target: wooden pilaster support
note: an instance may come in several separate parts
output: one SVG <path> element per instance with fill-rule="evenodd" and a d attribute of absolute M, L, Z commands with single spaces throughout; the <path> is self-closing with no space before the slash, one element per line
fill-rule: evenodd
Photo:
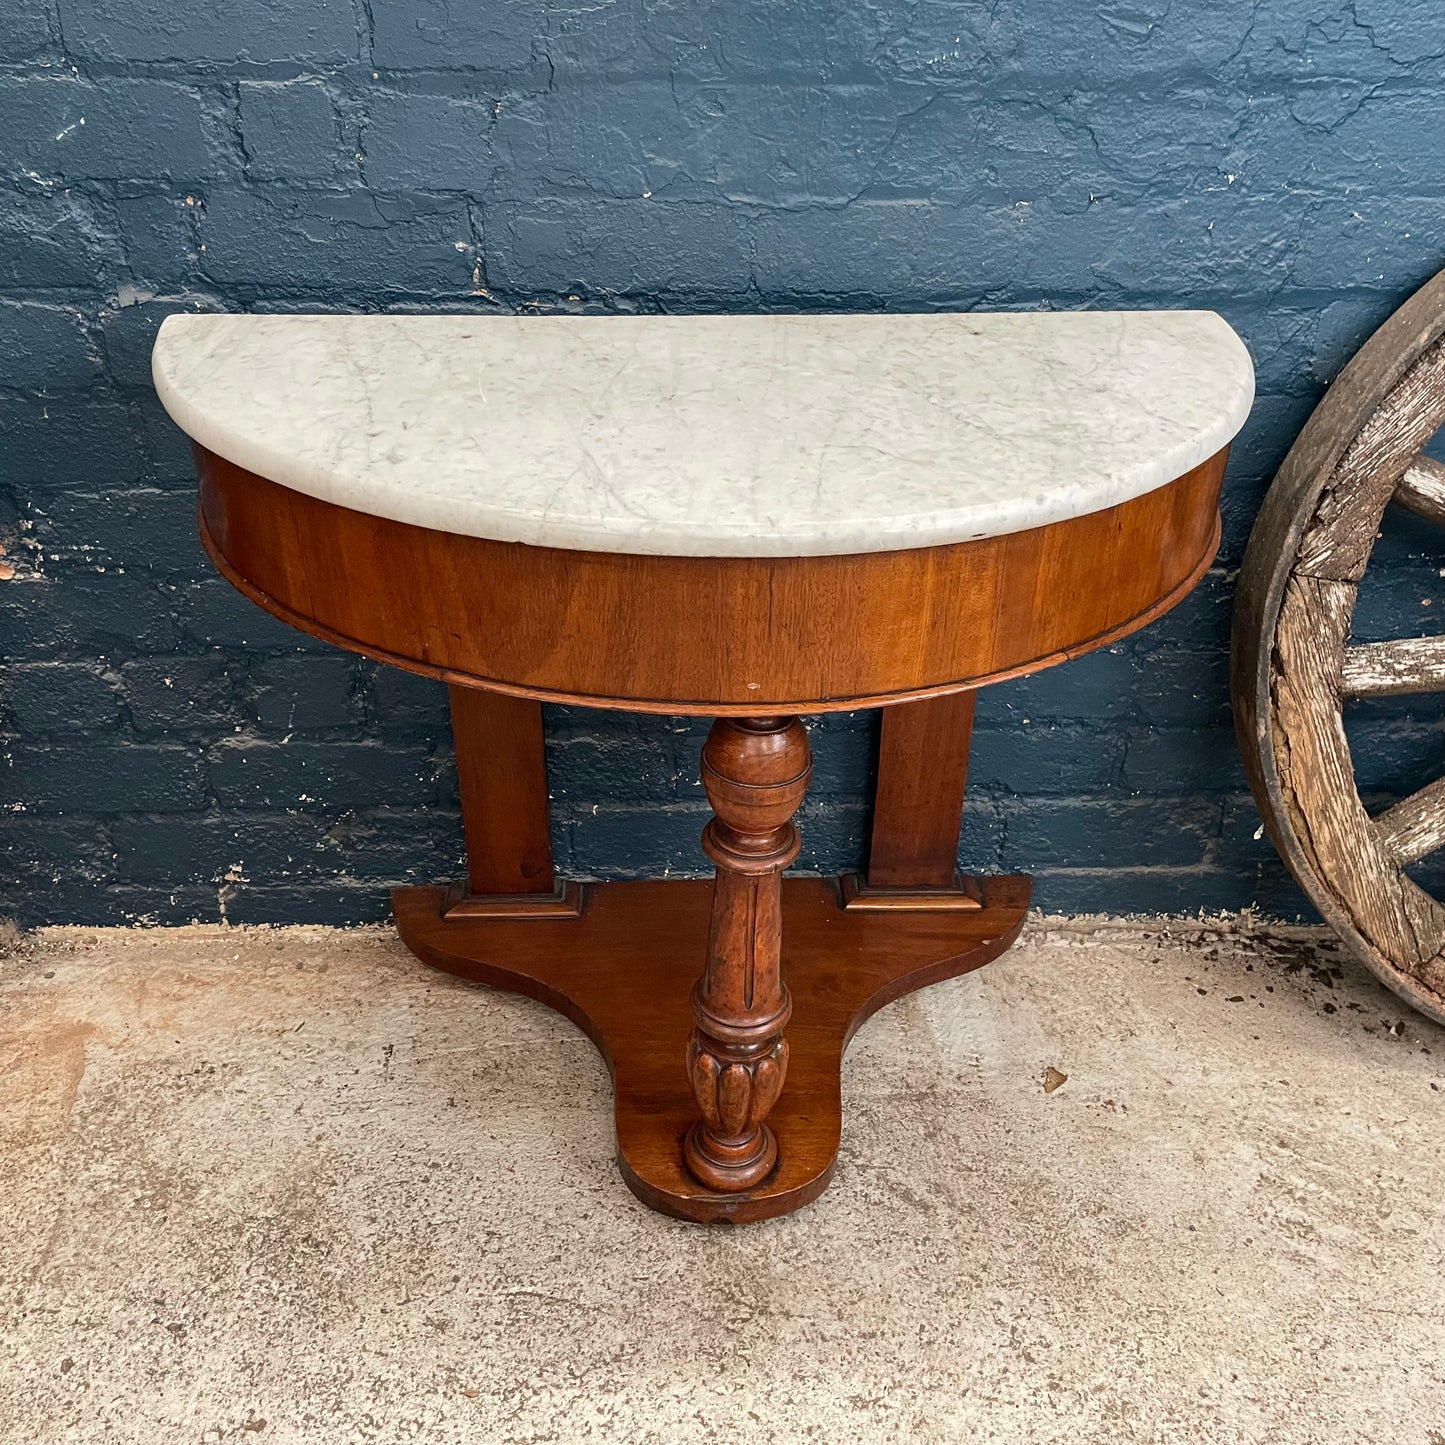
<path fill-rule="evenodd" d="M 451 684 L 449 693 L 467 857 L 467 885 L 450 890 L 444 916 L 573 917 L 580 909 L 580 890 L 576 884 L 558 883 L 553 869 L 543 729 L 540 702 Z"/>
<path fill-rule="evenodd" d="M 958 876 L 956 866 L 976 697 L 975 691 L 964 691 L 882 709 L 878 771 L 867 875 L 847 875 L 841 880 L 847 909 L 970 910 L 980 908 L 982 895 L 976 880 Z"/>

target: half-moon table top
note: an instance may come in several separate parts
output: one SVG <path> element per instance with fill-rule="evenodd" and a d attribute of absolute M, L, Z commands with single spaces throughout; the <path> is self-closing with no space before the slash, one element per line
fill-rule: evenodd
<path fill-rule="evenodd" d="M 162 324 L 153 355 L 154 382 L 170 415 L 197 443 L 235 465 L 309 496 L 378 517 L 467 536 L 567 549 L 680 557 L 805 557 L 880 552 L 966 542 L 1087 515 L 1162 487 L 1218 453 L 1241 428 L 1253 401 L 1253 367 L 1243 344 L 1222 317 L 1201 311 L 889 315 L 618 317 L 447 315 L 173 315 Z"/>

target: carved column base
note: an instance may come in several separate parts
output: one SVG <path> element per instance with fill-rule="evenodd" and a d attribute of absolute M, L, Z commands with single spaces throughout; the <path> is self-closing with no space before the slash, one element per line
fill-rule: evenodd
<path fill-rule="evenodd" d="M 750 1189 L 770 1174 L 778 1158 L 776 1134 L 763 1120 L 778 1099 L 786 1074 L 789 1049 L 786 1039 L 777 1038 L 750 1052 L 695 1033 L 688 1047 L 687 1068 L 703 1117 L 689 1132 L 683 1145 L 687 1168 L 699 1182 L 725 1193 Z M 791 1011 L 791 1002 L 786 1013 L 769 1027 L 780 1033 Z"/>
<path fill-rule="evenodd" d="M 684 1141 L 684 1160 L 693 1177 L 706 1186 L 723 1193 L 734 1193 L 749 1189 L 766 1179 L 777 1164 L 778 1146 L 774 1131 L 764 1124 L 750 1143 L 733 1147 L 707 1137 L 704 1125 L 700 1120 L 689 1132 Z"/>
<path fill-rule="evenodd" d="M 817 1198 L 827 1184 L 839 1146 L 842 1117 L 841 1065 L 847 1041 L 872 1012 L 907 992 L 968 972 L 1003 952 L 1024 922 L 1030 897 L 1026 878 L 984 878 L 984 907 L 974 912 L 855 912 L 841 908 L 836 879 L 797 877 L 782 880 L 782 913 L 794 1017 L 807 1027 L 790 1026 L 787 1080 L 765 1124 L 778 1149 L 764 1176 L 740 1188 L 726 1188 L 682 1141 L 699 1131 L 700 1106 L 682 1065 L 683 1042 L 694 1022 L 687 1000 L 710 930 L 713 884 L 703 879 L 590 884 L 581 917 L 549 921 L 492 917 L 447 920 L 441 916 L 441 888 L 405 888 L 392 895 L 397 924 L 404 942 L 425 961 L 456 975 L 542 1001 L 580 1026 L 600 1046 L 614 1079 L 617 1159 L 627 1185 L 650 1208 L 692 1221 L 741 1223 L 786 1214 Z M 478 1024 L 485 1038 L 506 1025 L 498 1014 Z M 760 1169 L 771 1148 L 766 1142 L 751 1168 Z M 583 1174 L 597 1166 L 591 1158 L 574 1166 Z"/>

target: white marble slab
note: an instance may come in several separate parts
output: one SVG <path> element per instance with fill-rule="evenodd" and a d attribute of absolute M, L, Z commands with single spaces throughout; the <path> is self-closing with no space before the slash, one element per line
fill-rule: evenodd
<path fill-rule="evenodd" d="M 1101 509 L 1166 484 L 1216 452 L 1240 430 L 1253 400 L 1253 368 L 1242 342 L 1219 316 L 1205 312 L 919 314 L 915 315 L 580 318 L 575 317 L 178 315 L 166 319 L 154 348 L 154 380 L 168 412 L 191 437 L 228 460 L 302 492 L 364 512 L 452 532 L 554 547 L 671 555 L 821 555 L 910 548 L 1007 533 Z"/>

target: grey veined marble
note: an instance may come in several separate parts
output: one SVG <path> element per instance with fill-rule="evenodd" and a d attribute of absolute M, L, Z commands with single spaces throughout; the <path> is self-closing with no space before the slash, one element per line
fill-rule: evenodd
<path fill-rule="evenodd" d="M 588 317 L 174 315 L 162 325 L 153 356 L 155 384 L 171 415 L 194 440 L 236 464 L 315 497 L 410 524 L 503 540 L 575 549 L 670 555 L 824 555 L 920 547 L 1007 533 L 1096 511 L 1166 484 L 1222 448 L 1241 428 L 1253 400 L 1253 368 L 1242 341 L 1217 314 L 1191 311 L 818 316 Z"/>

